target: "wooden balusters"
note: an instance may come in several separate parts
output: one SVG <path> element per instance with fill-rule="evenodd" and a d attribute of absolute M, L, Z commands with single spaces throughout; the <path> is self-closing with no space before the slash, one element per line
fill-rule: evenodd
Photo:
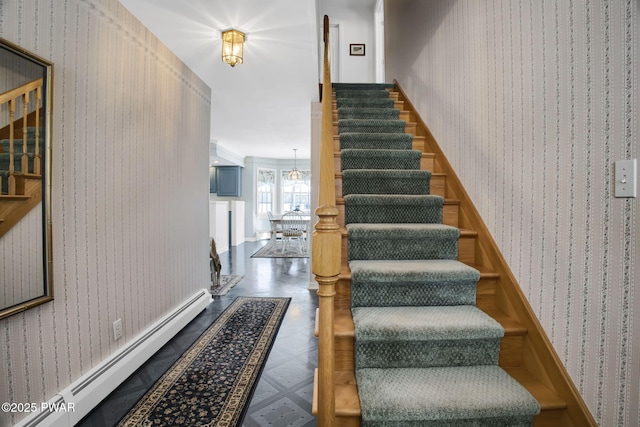
<path fill-rule="evenodd" d="M 29 96 L 29 92 L 27 92 L 22 95 L 23 103 L 23 116 L 22 139 L 23 143 L 22 146 L 21 167 L 21 171 L 23 174 L 29 172 L 27 139 L 28 139 L 28 127 L 27 120 L 28 116 Z"/>
<path fill-rule="evenodd" d="M 8 186 L 8 195 L 15 195 L 16 186 L 14 164 L 14 157 L 15 153 L 14 144 L 14 129 L 15 107 L 15 99 L 9 99 L 10 124 L 9 161 Z"/>
<path fill-rule="evenodd" d="M 40 120 L 40 111 L 42 99 L 42 85 L 36 87 L 35 94 L 36 92 L 35 119 L 35 137 L 34 158 L 33 163 L 34 161 L 33 173 L 36 175 L 41 175 L 42 171 L 41 159 L 40 152 L 40 129 L 41 125 Z"/>

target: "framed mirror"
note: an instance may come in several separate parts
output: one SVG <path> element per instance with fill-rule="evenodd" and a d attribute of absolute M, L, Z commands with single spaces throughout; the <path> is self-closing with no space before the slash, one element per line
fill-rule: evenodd
<path fill-rule="evenodd" d="M 53 300 L 50 197 L 51 168 L 50 127 L 52 79 L 52 64 L 8 41 L 0 39 L 0 319 Z"/>

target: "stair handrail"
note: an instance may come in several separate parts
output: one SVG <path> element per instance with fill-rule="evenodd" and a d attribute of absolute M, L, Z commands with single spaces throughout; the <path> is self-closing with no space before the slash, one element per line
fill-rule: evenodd
<path fill-rule="evenodd" d="M 317 414 L 318 426 L 326 427 L 333 426 L 335 418 L 334 361 L 335 346 L 334 337 L 334 306 L 335 286 L 339 278 L 341 259 L 341 235 L 337 221 L 338 211 L 335 198 L 335 180 L 333 154 L 332 93 L 330 69 L 329 34 L 329 18 L 325 14 L 323 31 L 324 53 L 322 95 L 322 107 L 319 191 L 318 207 L 315 212 L 319 219 L 315 226 L 312 242 L 312 269 L 319 286 L 318 295 L 319 299 L 318 364 L 318 409 Z"/>
<path fill-rule="evenodd" d="M 29 173 L 27 147 L 28 113 L 31 95 L 32 91 L 35 95 L 35 127 L 34 166 L 33 174 L 41 174 L 40 161 L 39 133 L 40 123 L 39 108 L 40 108 L 42 97 L 43 78 L 39 78 L 23 85 L 0 94 L 0 109 L 3 105 L 8 104 L 9 118 L 9 161 L 8 184 L 8 195 L 16 195 L 15 165 L 14 167 L 15 149 L 15 128 L 14 124 L 17 99 L 22 98 L 23 114 L 22 140 L 21 173 Z"/>

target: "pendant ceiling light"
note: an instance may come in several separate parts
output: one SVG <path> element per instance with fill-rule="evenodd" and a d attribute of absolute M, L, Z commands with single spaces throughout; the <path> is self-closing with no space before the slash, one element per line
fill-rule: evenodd
<path fill-rule="evenodd" d="M 297 169 L 297 154 L 296 156 L 297 149 L 293 149 L 294 153 L 294 166 L 293 170 L 290 171 L 287 176 L 288 180 L 294 181 L 298 181 L 303 179 L 303 177 L 302 173 L 298 170 Z"/>
<path fill-rule="evenodd" d="M 243 48 L 245 40 L 245 33 L 232 29 L 222 32 L 222 61 L 234 67 L 237 64 L 243 64 Z"/>

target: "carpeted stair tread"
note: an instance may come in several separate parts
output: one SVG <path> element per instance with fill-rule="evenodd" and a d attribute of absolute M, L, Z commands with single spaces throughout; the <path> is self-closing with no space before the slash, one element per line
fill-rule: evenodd
<path fill-rule="evenodd" d="M 348 132 L 388 133 L 405 133 L 406 121 L 389 119 L 339 119 L 337 123 L 338 125 L 339 133 Z"/>
<path fill-rule="evenodd" d="M 337 83 L 332 83 L 332 87 L 336 90 L 380 90 L 393 89 L 395 84 L 391 83 L 339 83 L 335 82 Z"/>
<path fill-rule="evenodd" d="M 389 194 L 412 195 L 428 195 L 430 192 L 430 187 L 431 171 L 423 170 L 415 170 L 393 169 L 386 170 L 376 169 L 348 169 L 342 171 L 342 192 L 343 196 L 351 194 Z"/>
<path fill-rule="evenodd" d="M 395 100 L 392 98 L 336 98 L 336 105 L 338 108 L 347 107 L 353 107 L 376 108 L 393 108 L 395 104 Z"/>
<path fill-rule="evenodd" d="M 335 95 L 336 99 L 343 98 L 389 98 L 389 92 L 385 89 L 341 89 L 339 88 L 335 90 Z"/>
<path fill-rule="evenodd" d="M 422 259 L 418 260 L 353 260 L 348 263 L 351 270 L 351 307 L 362 307 L 417 306 L 439 306 L 474 305 L 476 301 L 477 282 L 480 275 L 478 271 L 456 260 L 448 259 Z"/>
<path fill-rule="evenodd" d="M 470 305 L 452 306 L 352 307 L 355 335 L 355 359 L 357 368 L 393 368 L 446 366 L 497 365 L 500 348 L 500 340 L 504 335 L 504 329 L 496 321 L 474 306 Z"/>
<path fill-rule="evenodd" d="M 451 226 L 440 224 L 350 224 L 346 226 L 348 233 L 350 239 L 368 239 L 385 238 L 392 235 L 399 239 L 411 239 L 418 238 L 427 239 L 431 238 L 438 239 L 446 239 L 457 240 L 460 235 L 460 229 Z"/>
<path fill-rule="evenodd" d="M 365 149 L 343 149 L 341 152 L 341 170 L 352 169 L 378 169 L 419 170 L 422 157 L 422 152 L 417 150 L 393 149 L 379 149 L 375 150 Z"/>
<path fill-rule="evenodd" d="M 427 281 L 438 281 L 442 283 L 449 283 L 461 281 L 477 281 L 480 277 L 480 271 L 456 260 L 440 259 L 436 260 L 355 260 L 348 262 L 352 281 L 381 282 L 394 282 L 403 281 L 409 283 L 419 283 Z"/>
<path fill-rule="evenodd" d="M 373 119 L 394 120 L 398 120 L 400 112 L 397 108 L 371 108 L 361 107 L 357 108 L 351 107 L 339 107 L 337 111 L 339 119 Z"/>
<path fill-rule="evenodd" d="M 354 307 L 352 310 L 357 340 L 393 341 L 444 340 L 488 338 L 503 338 L 504 330 L 500 324 L 475 306 L 467 305 L 457 306 L 417 306 L 395 307 Z"/>
<path fill-rule="evenodd" d="M 339 136 L 340 144 L 340 149 L 403 149 L 410 150 L 412 147 L 413 135 L 406 133 L 379 133 L 351 132 L 341 132 Z"/>
<path fill-rule="evenodd" d="M 354 223 L 442 223 L 442 210 L 444 203 L 444 197 L 432 195 L 400 195 L 378 194 L 351 194 L 344 197 L 345 205 L 345 224 Z"/>
<path fill-rule="evenodd" d="M 456 259 L 458 250 L 458 239 L 460 235 L 460 229 L 442 224 L 346 224 L 348 244 L 347 257 L 349 261 L 361 259 L 377 260 L 394 259 Z"/>
<path fill-rule="evenodd" d="M 361 404 L 363 426 L 513 426 L 531 426 L 533 417 L 539 413 L 541 407 L 531 394 L 500 368 L 496 366 L 464 366 L 454 367 L 380 369 L 373 368 L 357 369 L 356 374 Z"/>

